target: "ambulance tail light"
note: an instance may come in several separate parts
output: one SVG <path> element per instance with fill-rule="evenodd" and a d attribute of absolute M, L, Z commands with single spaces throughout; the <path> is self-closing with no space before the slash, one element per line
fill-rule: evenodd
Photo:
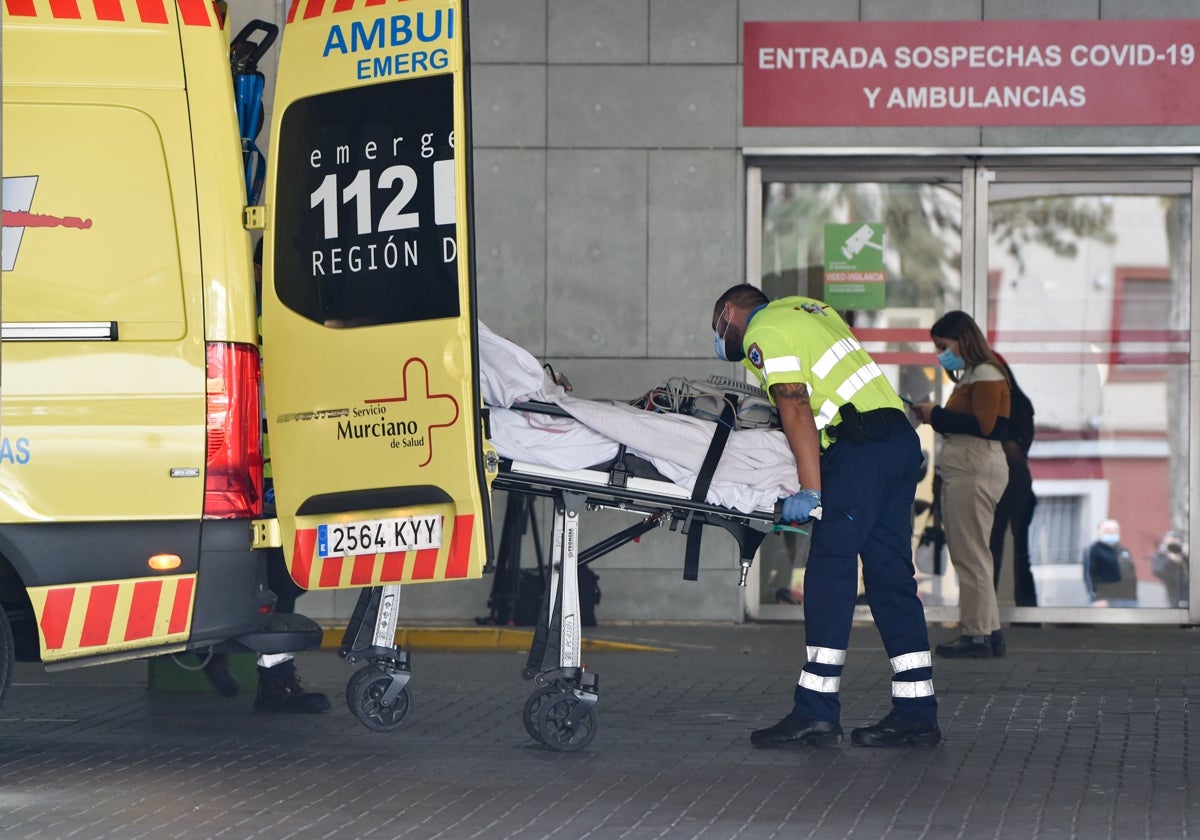
<path fill-rule="evenodd" d="M 263 507 L 263 458 L 261 433 L 259 353 L 254 345 L 227 343 L 208 343 L 207 348 L 207 440 L 204 517 L 212 519 L 252 518 L 261 516 Z"/>

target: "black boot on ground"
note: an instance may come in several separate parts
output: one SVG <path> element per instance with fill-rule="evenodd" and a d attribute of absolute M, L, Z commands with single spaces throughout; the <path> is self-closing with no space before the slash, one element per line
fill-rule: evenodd
<path fill-rule="evenodd" d="M 312 714 L 324 712 L 332 708 L 328 698 L 322 693 L 304 691 L 292 660 L 268 668 L 258 667 L 259 676 L 257 696 L 253 705 L 256 711 Z"/>
<path fill-rule="evenodd" d="M 842 728 L 837 722 L 821 721 L 790 714 L 774 726 L 752 732 L 750 738 L 753 746 L 760 749 L 811 746 L 831 746 L 840 743 L 842 739 Z"/>
<path fill-rule="evenodd" d="M 851 739 L 855 745 L 870 747 L 894 747 L 907 746 L 930 747 L 935 746 L 941 741 L 941 732 L 936 722 L 922 722 L 902 715 L 893 710 L 883 720 L 876 724 L 852 730 Z"/>
<path fill-rule="evenodd" d="M 961 635 L 951 642 L 937 645 L 934 651 L 936 655 L 949 658 L 990 658 L 994 655 L 990 637 L 983 637 L 982 641 L 977 641 L 970 635 Z"/>

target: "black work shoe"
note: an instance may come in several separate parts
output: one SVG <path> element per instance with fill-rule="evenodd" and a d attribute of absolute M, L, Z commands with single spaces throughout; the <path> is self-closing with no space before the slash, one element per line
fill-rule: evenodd
<path fill-rule="evenodd" d="M 993 658 L 1003 658 L 1006 654 L 1006 642 L 1002 630 L 994 630 L 990 635 L 990 645 Z"/>
<path fill-rule="evenodd" d="M 752 732 L 750 738 L 753 745 L 760 749 L 804 746 L 808 745 L 819 746 L 835 745 L 841 742 L 843 732 L 841 726 L 835 722 L 815 720 L 790 714 L 773 726 Z"/>
<path fill-rule="evenodd" d="M 990 639 L 977 643 L 971 636 L 961 635 L 951 642 L 937 645 L 934 652 L 940 656 L 950 658 L 991 658 L 993 654 Z"/>
<path fill-rule="evenodd" d="M 240 688 L 239 684 L 229 668 L 228 654 L 212 654 L 202 668 L 204 674 L 215 689 L 223 696 L 229 698 L 235 697 L 239 692 Z"/>
<path fill-rule="evenodd" d="M 897 713 L 894 709 L 881 721 L 874 725 L 853 729 L 851 735 L 852 743 L 859 746 L 874 747 L 890 747 L 909 746 L 930 747 L 935 746 L 941 741 L 941 732 L 936 722 L 922 722 Z"/>
<path fill-rule="evenodd" d="M 318 692 L 306 692 L 301 685 L 292 660 L 267 668 L 259 667 L 258 691 L 254 704 L 255 711 L 294 713 L 321 713 L 329 710 L 332 706 L 326 695 Z"/>

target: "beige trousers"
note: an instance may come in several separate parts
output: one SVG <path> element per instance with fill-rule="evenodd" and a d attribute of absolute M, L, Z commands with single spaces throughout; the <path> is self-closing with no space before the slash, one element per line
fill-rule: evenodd
<path fill-rule="evenodd" d="M 950 556 L 958 578 L 960 618 L 963 634 L 975 636 L 985 636 L 1001 628 L 993 579 L 993 563 L 989 542 L 996 505 L 1008 482 L 1007 462 L 1000 443 L 966 435 L 947 435 L 941 447 L 939 469 L 942 478 L 941 497 L 942 523 Z"/>

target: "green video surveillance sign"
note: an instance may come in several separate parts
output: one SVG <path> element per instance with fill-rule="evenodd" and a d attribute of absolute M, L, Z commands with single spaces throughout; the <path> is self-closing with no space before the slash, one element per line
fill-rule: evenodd
<path fill-rule="evenodd" d="M 824 230 L 825 258 L 825 301 L 839 310 L 880 310 L 886 306 L 884 254 L 885 224 L 852 223 L 848 224 L 826 224 Z"/>

